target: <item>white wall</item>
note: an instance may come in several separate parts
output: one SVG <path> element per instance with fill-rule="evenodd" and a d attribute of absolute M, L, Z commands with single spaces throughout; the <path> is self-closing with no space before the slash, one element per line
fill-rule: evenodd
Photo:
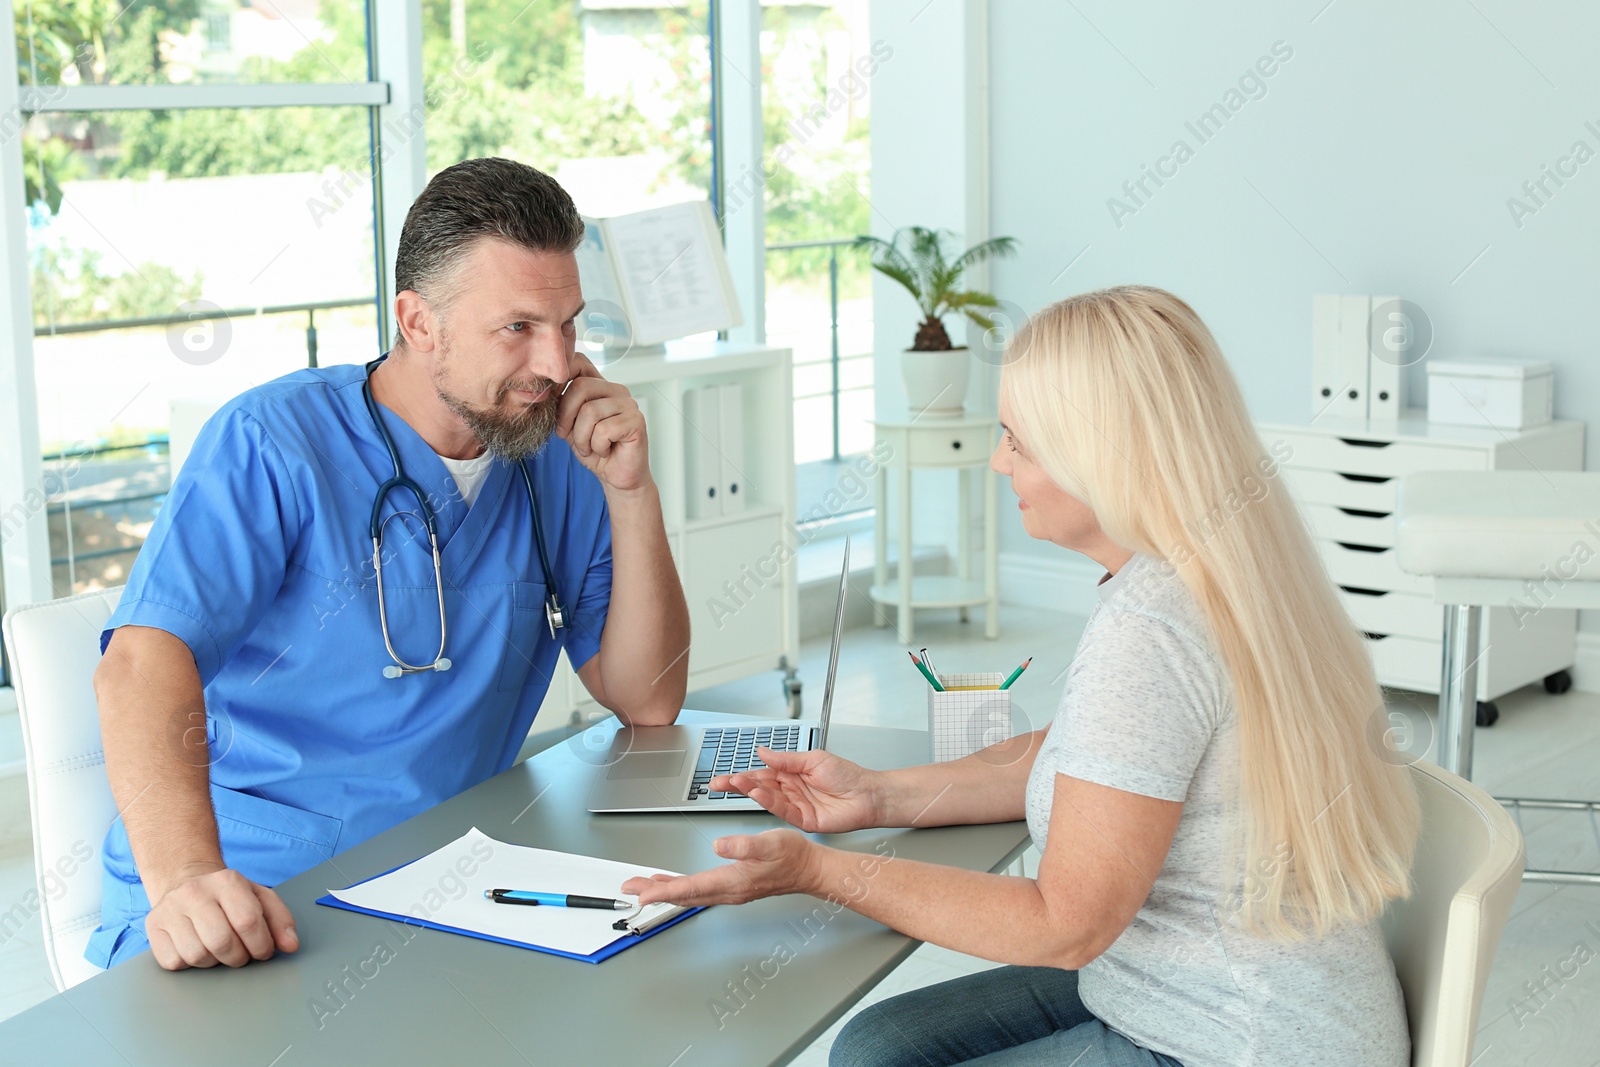
<path fill-rule="evenodd" d="M 1164 286 L 1192 304 L 1218 336 L 1257 419 L 1309 418 L 1310 296 L 1316 292 L 1395 293 L 1421 304 L 1435 325 L 1434 355 L 1522 355 L 1557 362 L 1557 417 L 1587 419 L 1600 397 L 1600 362 L 1591 312 L 1600 284 L 1600 155 L 1588 162 L 1518 227 L 1506 202 L 1581 142 L 1600 153 L 1600 75 L 1592 56 L 1600 34 L 1600 7 L 1496 0 L 1450 5 L 1352 0 L 1194 5 L 1171 0 L 1130 5 L 1100 0 L 1002 0 L 990 8 L 992 230 L 1024 241 L 1021 258 L 994 266 L 994 291 L 1030 310 L 1077 292 L 1128 281 Z M 1205 144 L 1184 126 L 1216 102 L 1279 40 L 1293 53 Z M 1195 152 L 1118 227 L 1106 204 L 1181 139 Z M 1027 538 L 1013 510 L 1003 507 L 1002 549 L 1013 559 L 1048 558 L 1059 551 Z M 1591 427 L 1588 465 L 1600 470 L 1600 446 Z M 887 110 L 874 126 L 875 140 L 894 118 Z M 1583 629 L 1600 632 L 1600 616 L 1590 612 Z"/>
<path fill-rule="evenodd" d="M 893 49 L 872 80 L 871 232 L 888 240 L 896 230 L 916 225 L 953 231 L 964 247 L 989 237 L 987 62 L 988 0 L 940 0 L 927 4 L 890 0 L 871 0 L 870 36 Z M 911 344 L 920 317 L 914 301 L 899 284 L 874 274 L 875 407 L 880 416 L 904 411 L 905 399 L 900 373 L 901 354 Z M 955 473 L 933 471 L 916 475 L 913 525 L 918 545 L 942 544 L 954 551 L 956 532 L 950 497 L 957 489 Z M 969 388 L 968 408 L 985 406 L 993 377 L 975 369 Z M 967 284 L 981 289 L 988 282 L 984 270 L 969 272 Z M 962 344 L 961 324 L 953 317 L 945 322 L 956 344 Z"/>
<path fill-rule="evenodd" d="M 985 22 L 988 5 L 984 0 L 942 0 L 925 6 L 896 0 L 873 0 L 870 13 L 871 36 L 893 50 L 874 75 L 871 159 L 871 233 L 889 240 L 895 230 L 915 225 L 952 230 L 964 246 L 987 238 L 989 202 L 988 192 Z M 881 414 L 903 408 L 905 399 L 900 377 L 900 355 L 911 343 L 920 317 L 913 300 L 900 285 L 875 273 L 873 290 L 877 362 L 875 386 L 877 409 Z M 960 344 L 960 325 L 954 317 L 946 321 L 955 343 Z M 980 270 L 967 276 L 972 285 L 984 283 Z"/>

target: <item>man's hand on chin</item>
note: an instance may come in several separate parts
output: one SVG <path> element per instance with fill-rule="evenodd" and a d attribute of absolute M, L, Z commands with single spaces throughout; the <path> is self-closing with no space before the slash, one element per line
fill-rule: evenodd
<path fill-rule="evenodd" d="M 598 477 L 608 492 L 630 493 L 646 489 L 651 485 L 645 421 L 638 405 L 624 385 L 605 380 L 591 361 L 580 352 L 573 359 L 578 372 L 567 386 L 560 400 L 556 434 L 569 443 L 581 463 Z"/>

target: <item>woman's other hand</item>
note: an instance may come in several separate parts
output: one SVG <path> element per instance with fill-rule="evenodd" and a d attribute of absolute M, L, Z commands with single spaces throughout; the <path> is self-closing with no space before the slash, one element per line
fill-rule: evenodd
<path fill-rule="evenodd" d="M 755 753 L 766 766 L 760 769 L 715 777 L 708 783 L 712 791 L 730 791 L 747 796 L 769 811 L 806 832 L 837 833 L 883 825 L 886 808 L 884 776 L 825 751 L 787 752 L 758 747 Z"/>

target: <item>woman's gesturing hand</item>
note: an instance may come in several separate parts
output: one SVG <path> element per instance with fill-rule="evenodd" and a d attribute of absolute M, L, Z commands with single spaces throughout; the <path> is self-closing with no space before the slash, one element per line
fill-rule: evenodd
<path fill-rule="evenodd" d="M 768 896 L 811 892 L 820 883 L 820 854 L 828 850 L 792 830 L 771 830 L 755 835 L 736 835 L 718 839 L 712 846 L 718 855 L 735 862 L 687 876 L 660 874 L 630 878 L 619 890 L 623 895 L 637 895 L 641 906 L 664 901 L 687 906 L 743 903 Z"/>
<path fill-rule="evenodd" d="M 710 790 L 742 793 L 779 817 L 806 832 L 837 833 L 881 825 L 884 812 L 882 775 L 824 751 L 786 752 L 757 747 L 757 755 L 766 766 L 761 769 L 715 777 L 709 783 Z"/>

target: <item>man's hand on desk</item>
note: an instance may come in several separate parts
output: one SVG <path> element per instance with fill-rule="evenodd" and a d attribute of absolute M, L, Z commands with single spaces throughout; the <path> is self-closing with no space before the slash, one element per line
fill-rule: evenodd
<path fill-rule="evenodd" d="M 232 869 L 212 869 L 180 875 L 161 895 L 145 920 L 146 933 L 158 964 L 167 970 L 224 965 L 237 968 L 253 960 L 267 960 L 279 951 L 293 953 L 300 946 L 289 909 L 272 889 L 254 883 Z"/>
<path fill-rule="evenodd" d="M 828 850 L 793 830 L 781 829 L 754 835 L 739 835 L 720 838 L 712 846 L 718 855 L 736 862 L 688 876 L 657 875 L 629 879 L 620 889 L 624 895 L 637 895 L 641 905 L 664 901 L 690 906 L 743 903 L 768 896 L 817 892 L 822 880 L 822 853 Z"/>

